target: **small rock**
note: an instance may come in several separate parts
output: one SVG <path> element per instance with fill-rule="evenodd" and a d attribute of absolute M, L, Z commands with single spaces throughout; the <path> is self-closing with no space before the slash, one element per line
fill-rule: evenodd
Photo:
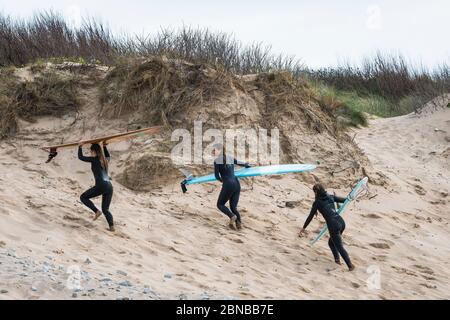
<path fill-rule="evenodd" d="M 90 257 L 86 258 L 87 259 L 83 262 L 86 264 L 90 264 L 93 262 L 88 258 Z"/>
<path fill-rule="evenodd" d="M 202 300 L 210 300 L 210 297 L 208 293 L 204 292 L 200 297 Z"/>
<path fill-rule="evenodd" d="M 127 279 L 126 281 L 125 281 L 118 283 L 120 286 L 128 287 L 132 287 L 131 281 L 130 283 Z"/>
<path fill-rule="evenodd" d="M 110 282 L 113 280 L 109 278 L 103 278 L 98 281 L 103 282 Z"/>
<path fill-rule="evenodd" d="M 73 293 L 72 296 L 72 298 L 77 298 L 78 297 L 77 293 Z"/>
<path fill-rule="evenodd" d="M 171 279 L 172 277 L 173 276 L 169 273 L 165 273 L 164 276 L 164 278 Z"/>
<path fill-rule="evenodd" d="M 4 294 L 8 293 L 8 290 L 5 290 L 4 289 L 0 290 L 1 295 L 2 294 Z"/>
<path fill-rule="evenodd" d="M 37 291 L 37 287 L 36 289 L 33 285 L 31 288 L 32 291 L 36 292 Z"/>
<path fill-rule="evenodd" d="M 181 294 L 178 296 L 179 300 L 187 300 L 188 298 L 186 294 Z"/>
<path fill-rule="evenodd" d="M 127 273 L 123 271 L 119 270 L 118 269 L 116 273 L 123 276 L 127 276 Z"/>

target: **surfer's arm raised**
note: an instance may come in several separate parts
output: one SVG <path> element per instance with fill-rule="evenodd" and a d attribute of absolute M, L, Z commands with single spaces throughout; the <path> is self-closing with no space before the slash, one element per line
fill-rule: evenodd
<path fill-rule="evenodd" d="M 106 144 L 104 144 L 103 147 L 104 154 L 107 161 L 110 161 L 111 159 L 110 153 L 109 152 L 106 146 Z"/>
<path fill-rule="evenodd" d="M 79 145 L 78 152 L 78 156 L 79 160 L 86 162 L 93 162 L 94 158 L 95 157 L 87 157 L 83 155 L 83 152 L 82 147 L 83 146 Z"/>
<path fill-rule="evenodd" d="M 219 166 L 215 161 L 214 164 L 214 171 L 215 177 L 218 181 L 222 182 L 222 181 L 219 170 Z"/>
<path fill-rule="evenodd" d="M 234 164 L 240 166 L 247 168 L 251 167 L 250 166 L 249 163 L 245 163 L 240 161 L 236 159 L 234 159 Z"/>

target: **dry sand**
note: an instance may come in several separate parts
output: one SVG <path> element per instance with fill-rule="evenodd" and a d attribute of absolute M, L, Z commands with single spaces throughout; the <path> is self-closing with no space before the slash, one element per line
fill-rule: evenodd
<path fill-rule="evenodd" d="M 93 183 L 90 168 L 76 159 L 76 150 L 64 151 L 51 164 L 45 164 L 46 154 L 37 148 L 48 141 L 55 141 L 55 132 L 63 132 L 74 121 L 69 116 L 61 119 L 44 118 L 33 124 L 23 125 L 19 135 L 13 139 L 0 142 L 0 299 L 207 299 L 211 298 L 228 299 L 450 299 L 449 195 L 450 185 L 449 173 L 450 109 L 446 108 L 431 113 L 370 121 L 370 126 L 356 131 L 356 142 L 369 158 L 375 170 L 385 175 L 385 181 L 372 180 L 369 194 L 350 205 L 345 214 L 347 226 L 343 239 L 357 268 L 353 273 L 334 263 L 325 238 L 312 247 L 308 243 L 324 222 L 315 219 L 311 224 L 306 238 L 298 238 L 297 234 L 309 211 L 313 194 L 301 174 L 243 180 L 240 206 L 245 228 L 240 232 L 227 229 L 227 219 L 214 207 L 220 186 L 216 183 L 190 187 L 186 195 L 181 194 L 178 179 L 147 192 L 134 192 L 113 181 L 115 192 L 111 208 L 117 224 L 117 233 L 107 233 L 104 218 L 92 223 L 90 213 L 79 201 L 78 196 Z M 131 150 L 142 148 L 142 140 L 111 145 L 113 158 L 112 177 L 123 169 Z M 81 290 L 72 290 L 66 286 L 72 268 L 81 268 Z M 101 121 L 98 127 L 113 133 L 119 125 L 117 121 Z M 373 277 L 373 270 L 380 270 L 380 289 L 366 285 Z M 344 195 L 350 191 L 351 185 L 347 184 L 331 191 Z M 93 116 L 86 107 L 79 121 L 86 121 Z M 81 131 L 73 130 L 71 137 L 84 138 Z M 91 129 L 90 134 L 105 133 Z M 286 205 L 286 201 L 293 201 L 294 207 Z"/>

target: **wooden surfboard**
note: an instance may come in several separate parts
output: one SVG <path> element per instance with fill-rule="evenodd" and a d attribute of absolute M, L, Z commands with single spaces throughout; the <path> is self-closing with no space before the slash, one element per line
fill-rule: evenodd
<path fill-rule="evenodd" d="M 147 128 L 111 135 L 74 142 L 64 144 L 49 146 L 44 146 L 40 148 L 50 153 L 47 163 L 51 161 L 57 154 L 57 150 L 60 149 L 77 147 L 78 145 L 83 144 L 107 143 L 108 144 L 127 140 L 135 138 L 152 134 L 160 131 L 162 127 L 160 126 L 153 127 Z"/>

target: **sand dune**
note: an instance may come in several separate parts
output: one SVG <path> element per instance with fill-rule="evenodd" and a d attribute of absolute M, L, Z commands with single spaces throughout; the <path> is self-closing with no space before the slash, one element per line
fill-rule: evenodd
<path fill-rule="evenodd" d="M 118 120 L 103 120 L 92 122 L 93 110 L 86 105 L 77 124 L 69 128 L 73 118 L 42 118 L 37 123 L 23 125 L 18 135 L 12 139 L 0 141 L 0 264 L 0 299 L 266 299 L 450 299 L 450 279 L 449 217 L 450 163 L 449 159 L 450 109 L 443 109 L 421 115 L 409 115 L 397 118 L 372 120 L 369 127 L 355 131 L 357 144 L 367 156 L 376 175 L 371 176 L 369 193 L 350 205 L 345 214 L 347 225 L 344 240 L 357 268 L 352 274 L 343 267 L 334 264 L 325 238 L 312 247 L 309 243 L 324 222 L 318 219 L 312 221 L 306 238 L 298 238 L 297 233 L 308 213 L 313 195 L 308 177 L 302 174 L 248 179 L 244 181 L 240 205 L 245 228 L 240 232 L 227 229 L 227 219 L 214 207 L 220 186 L 216 184 L 192 186 L 184 196 L 179 187 L 180 178 L 154 188 L 148 192 L 135 192 L 122 186 L 114 179 L 115 192 L 111 209 L 116 220 L 117 233 L 107 233 L 104 218 L 92 223 L 90 213 L 78 200 L 79 195 L 92 184 L 90 168 L 76 159 L 75 150 L 62 152 L 51 164 L 45 164 L 46 154 L 38 149 L 39 145 L 65 137 L 84 138 L 86 124 L 90 134 L 114 132 L 115 128 L 125 125 Z M 144 141 L 136 140 L 110 146 L 113 157 L 112 177 L 116 177 L 127 163 L 129 154 L 144 148 Z M 81 290 L 73 290 L 66 286 L 72 270 L 81 270 Z M 352 181 L 343 179 L 330 190 L 342 195 L 350 192 Z M 381 277 L 380 287 L 367 284 L 376 283 L 377 269 Z M 320 165 L 316 175 L 326 175 Z M 285 206 L 289 200 L 295 205 Z"/>

